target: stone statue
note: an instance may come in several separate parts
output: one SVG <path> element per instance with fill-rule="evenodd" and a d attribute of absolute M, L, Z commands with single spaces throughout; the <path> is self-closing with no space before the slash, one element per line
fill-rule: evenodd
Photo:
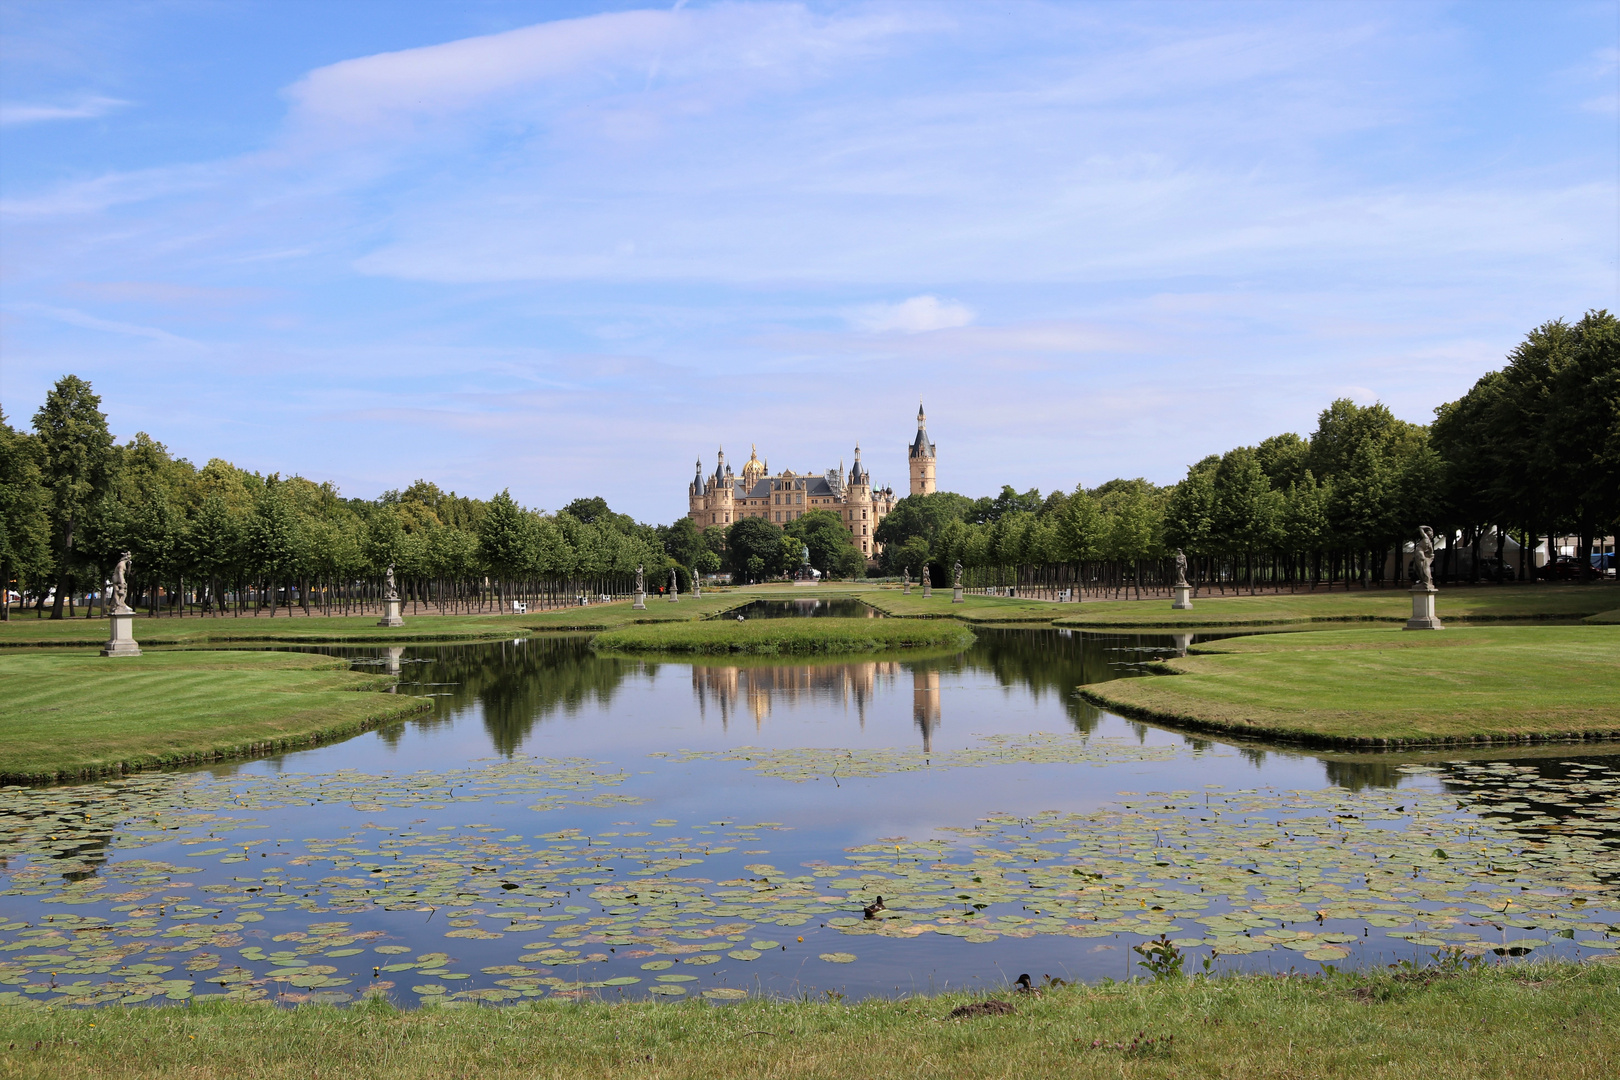
<path fill-rule="evenodd" d="M 953 568 L 954 576 L 953 584 L 955 588 L 962 588 L 962 582 L 963 567 L 960 561 L 956 561 Z"/>
<path fill-rule="evenodd" d="M 399 600 L 394 566 L 391 562 L 386 568 L 384 584 L 385 588 L 384 600 Z"/>
<path fill-rule="evenodd" d="M 1175 555 L 1176 577 L 1175 585 L 1182 586 L 1187 585 L 1186 573 L 1188 561 L 1183 551 L 1178 548 Z"/>
<path fill-rule="evenodd" d="M 804 567 L 809 567 L 811 561 L 811 557 L 809 549 L 807 545 L 802 545 L 801 554 L 801 562 Z"/>
<path fill-rule="evenodd" d="M 635 591 L 642 594 L 645 591 L 644 586 L 644 565 L 639 563 L 636 569 L 635 586 Z"/>
<path fill-rule="evenodd" d="M 678 579 L 676 570 L 672 567 L 670 571 L 670 591 L 673 596 L 677 591 Z"/>
<path fill-rule="evenodd" d="M 112 603 L 112 612 L 121 614 L 133 611 L 127 604 L 128 588 L 128 574 L 132 559 L 132 552 L 126 551 L 121 554 L 112 571 L 110 590 L 110 596 Z"/>
<path fill-rule="evenodd" d="M 909 568 L 903 568 L 903 584 L 909 591 L 910 581 Z"/>
<path fill-rule="evenodd" d="M 1431 567 L 1434 557 L 1434 532 L 1428 525 L 1418 527 L 1418 535 L 1414 543 L 1414 555 L 1416 566 L 1416 579 L 1413 587 L 1429 590 L 1434 590 Z"/>

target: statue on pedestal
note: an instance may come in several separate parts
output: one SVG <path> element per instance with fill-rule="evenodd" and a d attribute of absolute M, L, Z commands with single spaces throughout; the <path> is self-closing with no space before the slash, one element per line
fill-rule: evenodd
<path fill-rule="evenodd" d="M 127 602 L 128 590 L 128 575 L 132 560 L 132 553 L 124 550 L 116 562 L 112 572 L 110 587 L 110 597 L 112 604 L 111 612 L 118 614 L 133 613 Z"/>
<path fill-rule="evenodd" d="M 399 600 L 394 566 L 391 562 L 386 568 L 384 582 L 384 600 Z"/>
<path fill-rule="evenodd" d="M 909 595 L 910 591 L 911 583 L 909 572 L 909 568 L 903 568 L 903 590 L 904 594 Z"/>
<path fill-rule="evenodd" d="M 638 564 L 636 571 L 633 610 L 645 610 L 644 565 Z"/>
<path fill-rule="evenodd" d="M 1176 575 L 1175 586 L 1186 586 L 1188 583 L 1186 576 L 1188 561 L 1182 549 L 1177 548 L 1175 557 Z"/>
<path fill-rule="evenodd" d="M 1418 535 L 1414 542 L 1414 555 L 1416 566 L 1414 587 L 1433 591 L 1432 564 L 1435 554 L 1433 529 L 1425 525 L 1418 528 Z"/>
<path fill-rule="evenodd" d="M 635 575 L 635 592 L 639 594 L 644 593 L 644 564 L 637 564 Z"/>
<path fill-rule="evenodd" d="M 958 560 L 954 565 L 953 571 L 954 575 L 953 583 L 954 587 L 960 589 L 962 586 L 963 564 Z"/>
<path fill-rule="evenodd" d="M 134 612 L 128 605 L 128 580 L 132 557 L 130 552 L 126 551 L 121 553 L 113 569 L 108 592 L 113 605 L 112 610 L 108 612 L 109 622 L 109 640 L 100 655 L 111 657 L 135 657 L 141 654 L 132 632 Z"/>

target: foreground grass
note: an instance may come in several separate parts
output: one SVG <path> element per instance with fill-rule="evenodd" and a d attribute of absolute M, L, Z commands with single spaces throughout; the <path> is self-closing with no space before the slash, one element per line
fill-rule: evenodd
<path fill-rule="evenodd" d="M 701 653 L 790 654 L 863 652 L 876 650 L 965 648 L 973 642 L 973 633 L 954 621 L 939 623 L 908 620 L 824 617 L 820 618 L 751 620 L 744 622 L 722 619 L 697 622 L 633 625 L 600 634 L 592 640 L 598 650 L 613 651 Z"/>
<path fill-rule="evenodd" d="M 0 1015 L 0 1074 L 20 1078 L 424 1078 L 711 1078 L 715 1080 L 1100 1077 L 1220 1077 L 1235 1080 L 1378 1077 L 1393 1080 L 1548 1078 L 1595 1080 L 1620 1075 L 1620 968 L 1610 965 L 1509 965 L 1449 976 L 1430 971 L 1316 978 L 1259 976 L 1047 990 L 1042 996 L 994 995 L 1015 1005 L 1012 1013 L 951 1020 L 951 1009 L 975 1000 L 963 995 L 854 1004 L 750 1000 L 726 1007 L 635 1003 L 397 1011 L 379 1003 L 343 1008 L 204 1004 L 161 1008 L 12 1010 Z"/>
<path fill-rule="evenodd" d="M 63 779 L 274 751 L 346 736 L 429 706 L 425 700 L 375 692 L 394 683 L 391 678 L 351 672 L 345 660 L 305 654 L 231 651 L 148 652 L 138 657 L 109 659 L 88 651 L 11 650 L 0 654 L 0 779 L 9 782 Z"/>
<path fill-rule="evenodd" d="M 1073 607 L 1066 605 L 1055 625 L 1079 628 L 1131 628 L 1154 629 L 1237 626 L 1262 626 L 1329 621 L 1370 621 L 1404 623 L 1411 615 L 1410 592 L 1396 589 L 1354 590 L 1254 596 L 1197 596 L 1191 611 L 1171 611 L 1169 599 L 1141 601 L 1101 601 Z M 1438 598 L 1440 616 L 1446 623 L 1536 619 L 1575 620 L 1620 608 L 1620 586 L 1606 583 L 1575 584 L 1540 583 L 1516 585 L 1444 588 Z"/>
<path fill-rule="evenodd" d="M 1470 626 L 1437 632 L 1372 629 L 1320 631 L 1230 639 L 1193 647 L 1193 655 L 1162 663 L 1173 675 L 1084 686 L 1081 695 L 1093 704 L 1134 716 L 1263 738 L 1318 743 L 1441 743 L 1455 741 L 1620 737 L 1620 626 Z"/>

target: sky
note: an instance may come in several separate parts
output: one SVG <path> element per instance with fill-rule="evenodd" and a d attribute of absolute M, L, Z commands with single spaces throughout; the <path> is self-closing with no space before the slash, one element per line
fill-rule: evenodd
<path fill-rule="evenodd" d="M 91 380 L 120 440 L 143 430 L 186 458 L 333 481 L 345 495 L 371 498 L 423 478 L 474 497 L 502 491 L 547 511 L 592 494 L 649 523 L 682 516 L 694 459 L 743 461 L 754 443 L 774 470 L 821 471 L 861 454 L 875 481 L 905 492 L 916 405 L 926 402 L 941 488 L 975 496 L 1013 487 L 1069 490 L 1124 475 L 1172 484 L 1197 459 L 1288 430 L 1307 435 L 1330 400 L 1382 401 L 1404 420 L 1427 422 L 1542 322 L 1620 305 L 1620 3 L 682 3 L 658 7 L 584 2 L 0 2 L 0 407 L 22 426 L 63 373 Z"/>

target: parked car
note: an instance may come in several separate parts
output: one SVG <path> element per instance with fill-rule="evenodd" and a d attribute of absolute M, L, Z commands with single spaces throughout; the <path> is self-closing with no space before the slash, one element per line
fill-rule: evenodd
<path fill-rule="evenodd" d="M 1551 563 L 1541 568 L 1538 575 L 1547 580 L 1587 580 L 1596 579 L 1602 576 L 1602 572 L 1590 564 L 1574 556 L 1560 555 Z"/>

